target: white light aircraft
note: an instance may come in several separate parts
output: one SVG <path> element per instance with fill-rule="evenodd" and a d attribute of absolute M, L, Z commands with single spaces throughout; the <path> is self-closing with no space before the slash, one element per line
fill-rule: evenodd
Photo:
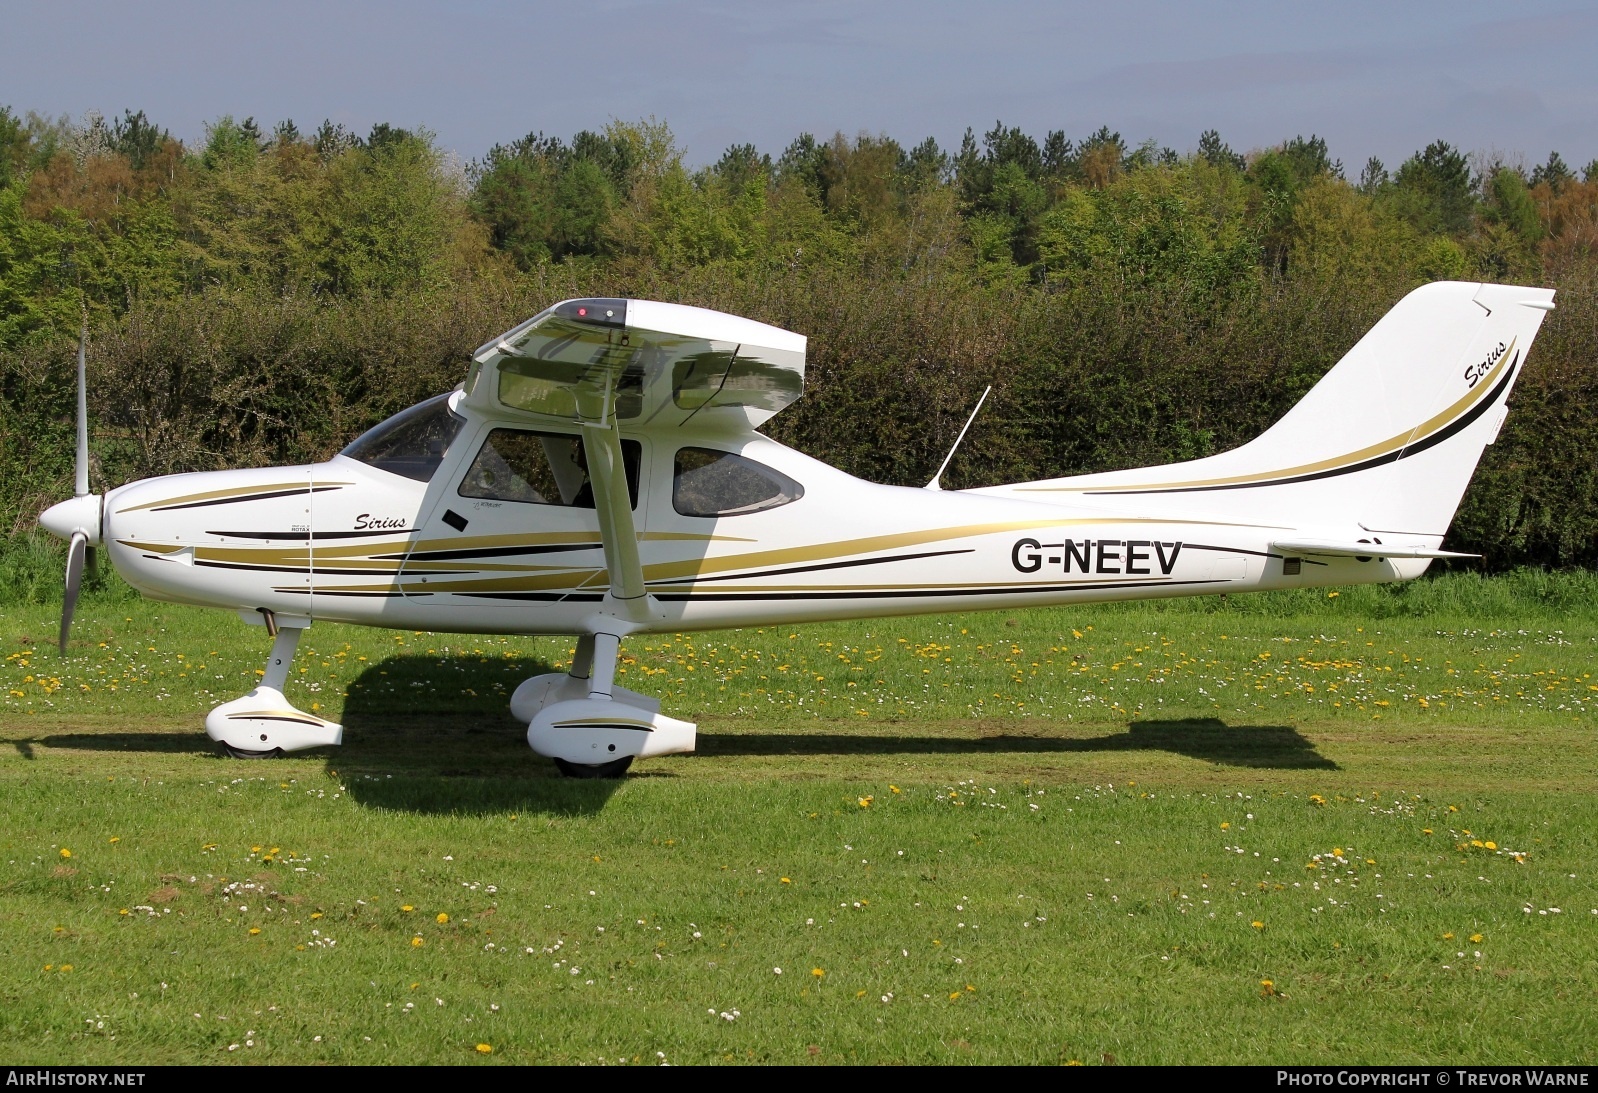
<path fill-rule="evenodd" d="M 802 394 L 806 338 L 772 326 L 700 308 L 640 300 L 582 299 L 559 303 L 477 349 L 463 385 L 383 421 L 324 464 L 171 475 L 90 493 L 82 350 L 80 346 L 76 496 L 44 512 L 41 525 L 70 542 L 61 642 L 64 651 L 88 546 L 103 546 L 126 581 L 152 599 L 233 610 L 275 637 L 259 687 L 209 713 L 206 732 L 234 756 L 266 755 L 341 743 L 342 726 L 294 708 L 282 693 L 299 636 L 315 619 L 426 631 L 578 636 L 571 670 L 523 681 L 509 703 L 533 749 L 573 776 L 618 777 L 634 759 L 693 750 L 696 726 L 661 713 L 658 701 L 615 684 L 619 643 L 638 633 L 1407 580 L 1450 553 L 1439 546 L 1482 452 L 1503 425 L 1508 397 L 1554 294 L 1546 289 L 1443 281 L 1409 293 L 1285 416 L 1254 441 L 1222 454 L 1183 463 L 960 491 L 868 484 L 763 436 L 756 429 Z"/>

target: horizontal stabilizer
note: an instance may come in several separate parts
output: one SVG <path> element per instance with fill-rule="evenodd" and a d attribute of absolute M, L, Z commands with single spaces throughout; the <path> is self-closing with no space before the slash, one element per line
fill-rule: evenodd
<path fill-rule="evenodd" d="M 1385 558 L 1424 559 L 1474 558 L 1481 555 L 1434 549 L 1416 545 L 1409 546 L 1376 542 L 1359 542 L 1303 539 L 1275 542 L 1270 549 L 1274 553 L 1366 558 L 1377 556 Z"/>

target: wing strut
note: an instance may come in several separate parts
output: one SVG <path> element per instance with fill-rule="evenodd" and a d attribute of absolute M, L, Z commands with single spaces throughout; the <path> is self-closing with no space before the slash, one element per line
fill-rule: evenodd
<path fill-rule="evenodd" d="M 615 419 L 612 383 L 608 383 L 596 420 L 582 420 L 581 427 L 584 452 L 588 465 L 610 584 L 607 599 L 621 602 L 628 618 L 639 622 L 648 617 L 650 606 L 642 571 L 629 487 L 626 477 L 619 427 Z"/>

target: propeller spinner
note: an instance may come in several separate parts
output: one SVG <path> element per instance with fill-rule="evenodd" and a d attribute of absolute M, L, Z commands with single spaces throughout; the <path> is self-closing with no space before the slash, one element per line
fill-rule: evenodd
<path fill-rule="evenodd" d="M 86 393 L 86 324 L 80 335 L 77 378 L 77 434 L 74 497 L 52 507 L 40 516 L 39 522 L 48 532 L 69 542 L 63 608 L 59 642 L 61 652 L 65 652 L 78 597 L 88 548 L 101 542 L 102 496 L 89 492 L 89 459 Z"/>

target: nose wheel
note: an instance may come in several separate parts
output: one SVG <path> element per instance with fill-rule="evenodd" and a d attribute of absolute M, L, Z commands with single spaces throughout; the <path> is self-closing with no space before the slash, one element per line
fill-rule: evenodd
<path fill-rule="evenodd" d="M 630 755 L 610 762 L 599 764 L 586 764 L 576 763 L 557 757 L 552 760 L 564 776 L 575 779 L 595 780 L 602 779 L 620 779 L 632 764 L 634 757 Z"/>
<path fill-rule="evenodd" d="M 266 758 L 291 751 L 339 744 L 342 740 L 342 726 L 293 707 L 283 694 L 293 656 L 301 633 L 310 620 L 280 620 L 273 646 L 258 686 L 246 695 L 215 707 L 206 717 L 207 734 L 220 745 L 224 753 L 234 758 Z"/>
<path fill-rule="evenodd" d="M 283 754 L 282 749 L 277 748 L 261 751 L 238 748 L 224 741 L 219 741 L 219 749 L 226 756 L 236 759 L 246 760 L 251 759 L 266 759 L 279 757 Z"/>

